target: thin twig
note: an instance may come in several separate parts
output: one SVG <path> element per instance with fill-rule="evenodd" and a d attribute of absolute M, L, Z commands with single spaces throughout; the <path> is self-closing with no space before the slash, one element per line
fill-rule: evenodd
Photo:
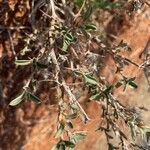
<path fill-rule="evenodd" d="M 76 103 L 76 104 L 79 108 L 82 114 L 85 116 L 86 120 L 86 121 L 90 120 L 90 119 L 80 104 L 77 100 L 76 98 L 72 93 L 69 87 L 66 83 L 61 73 L 61 71 L 58 63 L 57 60 L 54 50 L 55 49 L 52 49 L 51 54 L 53 61 L 56 66 L 56 72 L 59 72 L 61 76 L 62 84 L 62 85 L 69 97 L 71 103 Z"/>
<path fill-rule="evenodd" d="M 55 80 L 51 80 L 47 79 L 49 80 L 46 79 L 44 80 L 37 81 L 39 82 L 37 83 L 44 82 L 53 82 L 59 84 L 61 86 L 63 85 Z"/>
<path fill-rule="evenodd" d="M 148 75 L 149 74 L 145 71 L 144 70 L 144 74 L 148 84 L 148 85 L 150 89 L 150 81 Z"/>
<path fill-rule="evenodd" d="M 86 3 L 86 0 L 84 0 L 82 5 L 79 11 L 78 12 L 75 16 L 74 20 L 76 20 L 78 16 L 79 17 L 80 16 L 83 9 Z"/>
<path fill-rule="evenodd" d="M 46 13 L 42 10 L 40 9 L 41 12 L 46 16 L 51 19 L 52 17 Z"/>
<path fill-rule="evenodd" d="M 32 10 L 30 14 L 29 15 L 29 20 L 33 27 L 35 24 L 35 18 L 37 10 L 45 4 L 47 2 L 45 0 L 41 0 L 39 1 L 34 5 L 34 1 L 32 4 Z"/>
<path fill-rule="evenodd" d="M 52 16 L 55 20 L 57 17 L 57 16 L 55 12 L 55 5 L 53 0 L 50 0 L 52 13 Z"/>
<path fill-rule="evenodd" d="M 9 37 L 9 39 L 12 51 L 15 58 L 15 60 L 17 60 L 17 56 L 15 51 L 13 42 L 10 31 L 8 30 L 7 30 Z"/>
<path fill-rule="evenodd" d="M 0 26 L 0 30 L 5 30 L 5 29 L 9 30 L 13 30 L 24 29 L 30 29 L 30 27 L 26 26 L 17 26 L 15 27 L 11 26 L 13 27 Z"/>
<path fill-rule="evenodd" d="M 150 3 L 146 2 L 145 3 L 150 7 Z"/>

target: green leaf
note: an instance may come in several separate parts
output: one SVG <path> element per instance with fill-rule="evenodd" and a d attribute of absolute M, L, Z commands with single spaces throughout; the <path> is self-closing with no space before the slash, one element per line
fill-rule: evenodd
<path fill-rule="evenodd" d="M 84 24 L 84 29 L 87 30 L 96 30 L 96 26 L 93 24 L 86 24 L 85 26 Z"/>
<path fill-rule="evenodd" d="M 146 139 L 147 142 L 149 142 L 150 136 L 150 128 L 145 127 L 143 128 L 139 128 L 139 129 L 141 133 L 142 139 Z"/>
<path fill-rule="evenodd" d="M 84 0 L 74 0 L 76 6 L 77 5 L 79 7 L 81 7 L 83 3 Z"/>
<path fill-rule="evenodd" d="M 73 142 L 69 141 L 62 141 L 64 142 L 66 147 L 73 148 L 75 147 L 75 144 Z"/>
<path fill-rule="evenodd" d="M 77 76 L 79 76 L 83 74 L 79 71 L 74 71 L 74 74 Z"/>
<path fill-rule="evenodd" d="M 98 93 L 94 95 L 89 98 L 91 100 L 98 100 L 102 97 L 104 96 L 100 93 Z"/>
<path fill-rule="evenodd" d="M 64 129 L 65 127 L 63 123 L 60 123 L 59 129 L 57 131 L 55 135 L 55 139 L 56 138 L 62 137 L 60 136 L 64 133 Z"/>
<path fill-rule="evenodd" d="M 87 135 L 84 133 L 75 133 L 70 136 L 70 140 L 76 144 L 77 143 L 85 139 Z"/>
<path fill-rule="evenodd" d="M 70 42 L 69 42 L 65 40 L 64 40 L 63 44 L 62 51 L 67 52 L 68 48 L 70 44 Z"/>
<path fill-rule="evenodd" d="M 110 6 L 110 2 L 109 2 L 102 0 L 100 1 L 98 1 L 96 7 L 103 9 L 105 9 L 109 6 L 108 5 Z"/>
<path fill-rule="evenodd" d="M 37 62 L 36 63 L 37 67 L 43 69 L 47 68 L 48 66 L 44 64 Z"/>
<path fill-rule="evenodd" d="M 74 42 L 75 41 L 75 37 L 70 33 L 66 33 L 65 36 L 65 40 L 67 41 Z"/>
<path fill-rule="evenodd" d="M 93 11 L 93 6 L 89 6 L 86 10 L 86 11 L 83 15 L 84 20 L 87 20 L 91 15 Z"/>
<path fill-rule="evenodd" d="M 140 134 L 143 140 L 144 139 L 146 138 L 146 133 L 143 128 L 139 128 Z"/>
<path fill-rule="evenodd" d="M 34 58 L 33 61 L 33 68 L 37 70 L 42 69 L 44 69 L 48 67 L 48 66 L 39 62 Z"/>
<path fill-rule="evenodd" d="M 31 60 L 16 60 L 15 63 L 17 65 L 24 66 L 25 65 L 29 65 L 33 63 L 33 62 L 32 58 Z"/>
<path fill-rule="evenodd" d="M 59 149 L 57 150 L 66 150 L 66 148 L 64 144 L 59 144 Z"/>
<path fill-rule="evenodd" d="M 78 114 L 77 113 L 73 113 L 73 114 L 66 116 L 66 119 L 73 119 L 77 118 Z"/>
<path fill-rule="evenodd" d="M 68 127 L 72 129 L 73 129 L 73 125 L 71 121 L 68 121 L 67 124 Z"/>
<path fill-rule="evenodd" d="M 31 89 L 32 90 L 36 90 L 37 86 L 37 80 L 33 79 L 32 79 L 29 85 L 29 86 Z"/>
<path fill-rule="evenodd" d="M 8 104 L 11 106 L 15 106 L 19 104 L 19 103 L 23 101 L 24 97 L 24 93 L 25 95 L 24 91 L 23 93 L 14 99 Z"/>
<path fill-rule="evenodd" d="M 59 150 L 58 144 L 57 144 L 53 146 L 51 150 Z"/>
<path fill-rule="evenodd" d="M 28 99 L 38 104 L 41 103 L 41 100 L 37 97 L 31 93 L 29 92 L 26 93 L 27 95 L 26 94 L 27 98 Z"/>
<path fill-rule="evenodd" d="M 64 36 L 63 44 L 62 51 L 67 52 L 68 48 L 70 45 L 72 43 L 76 41 L 75 37 L 70 33 L 66 33 Z"/>
<path fill-rule="evenodd" d="M 114 9 L 119 8 L 122 6 L 121 2 L 110 2 L 106 0 L 97 0 L 96 2 L 98 3 L 94 3 L 96 8 L 105 9 L 103 10 L 107 9 L 110 10 Z"/>
<path fill-rule="evenodd" d="M 116 147 L 110 143 L 108 143 L 108 150 L 116 150 L 120 148 L 118 147 Z"/>
<path fill-rule="evenodd" d="M 127 83 L 132 87 L 136 89 L 137 88 L 138 88 L 137 84 L 135 82 L 131 81 Z"/>
<path fill-rule="evenodd" d="M 114 85 L 111 85 L 107 87 L 103 92 L 106 96 L 107 95 L 112 92 L 113 86 Z"/>
<path fill-rule="evenodd" d="M 66 150 L 65 146 L 63 142 L 59 142 L 59 143 L 53 146 L 51 150 Z"/>
<path fill-rule="evenodd" d="M 128 124 L 130 128 L 132 139 L 135 140 L 136 135 L 135 126 L 133 121 L 128 121 Z"/>
<path fill-rule="evenodd" d="M 95 78 L 93 77 L 89 74 L 84 74 L 86 75 L 83 75 L 85 82 L 90 84 L 93 85 L 97 85 L 98 84 Z"/>
<path fill-rule="evenodd" d="M 75 145 L 73 142 L 69 141 L 66 141 L 64 140 L 62 141 L 58 141 L 60 142 L 53 146 L 54 147 L 50 150 L 66 150 L 66 146 L 67 147 L 71 149 L 72 149 L 76 146 Z"/>
<path fill-rule="evenodd" d="M 147 142 L 149 142 L 150 136 L 150 131 L 148 132 L 146 132 L 146 138 Z"/>

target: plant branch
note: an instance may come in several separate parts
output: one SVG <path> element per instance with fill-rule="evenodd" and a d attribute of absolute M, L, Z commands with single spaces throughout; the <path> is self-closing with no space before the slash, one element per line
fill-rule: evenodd
<path fill-rule="evenodd" d="M 69 97 L 69 99 L 71 103 L 75 103 L 78 107 L 83 115 L 85 116 L 86 120 L 86 121 L 90 120 L 90 119 L 80 104 L 72 93 L 69 87 L 66 83 L 61 73 L 61 72 L 57 59 L 53 48 L 51 52 L 51 57 L 53 61 L 53 62 L 56 66 L 56 71 L 58 75 L 59 72 L 61 77 L 62 83 L 62 85 L 64 89 Z"/>
<path fill-rule="evenodd" d="M 7 30 L 9 37 L 9 39 L 12 51 L 15 58 L 15 60 L 17 60 L 17 56 L 15 51 L 13 42 L 10 31 L 8 30 Z"/>

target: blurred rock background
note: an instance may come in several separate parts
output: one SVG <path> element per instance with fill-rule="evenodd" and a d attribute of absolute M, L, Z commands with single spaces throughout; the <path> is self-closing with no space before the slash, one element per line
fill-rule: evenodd
<path fill-rule="evenodd" d="M 38 106 L 32 103 L 26 103 L 18 107 L 13 108 L 7 105 L 10 101 L 18 92 L 22 86 L 25 80 L 28 76 L 30 72 L 28 70 L 26 73 L 22 72 L 16 72 L 14 64 L 13 52 L 10 45 L 10 41 L 7 30 L 2 28 L 7 21 L 7 26 L 14 23 L 12 23 L 14 17 L 21 24 L 25 23 L 26 18 L 26 14 L 28 10 L 28 1 L 26 0 L 25 1 L 9 0 L 9 3 L 4 1 L 0 1 L 0 150 L 40 150 L 44 148 L 45 150 L 49 150 L 53 145 L 56 142 L 54 138 L 53 138 L 56 127 L 58 110 L 55 105 L 53 101 L 53 91 L 49 91 L 48 87 L 44 87 L 45 91 L 40 95 L 41 98 L 46 99 L 52 99 L 50 105 L 44 104 L 38 105 Z M 132 49 L 132 52 L 124 54 L 130 58 L 139 65 L 143 61 L 138 57 L 144 49 L 148 40 L 150 37 L 150 8 L 147 6 L 145 6 L 135 14 L 129 17 L 123 13 L 123 20 L 114 20 L 110 14 L 99 14 L 98 18 L 99 22 L 99 28 L 103 25 L 103 29 L 106 30 L 108 35 L 113 35 L 113 43 L 119 43 L 122 39 L 130 45 Z M 78 145 L 77 150 L 106 150 L 105 136 L 100 132 L 95 132 L 95 128 L 99 125 L 100 117 L 96 114 L 99 114 L 99 107 L 94 103 L 90 104 L 85 104 L 85 108 L 87 112 L 91 118 L 91 122 L 85 125 L 78 119 L 75 123 L 76 129 L 81 130 L 84 128 L 89 133 L 86 139 Z M 146 107 L 148 110 L 150 106 L 150 92 L 147 91 L 149 87 L 147 82 L 142 71 L 134 66 L 132 65 L 125 70 L 126 74 L 130 76 L 137 76 L 138 89 L 134 90 L 127 89 L 127 91 L 118 90 L 116 96 L 123 103 L 127 105 Z M 110 81 L 110 83 L 115 81 L 117 77 L 113 74 L 114 72 L 111 67 L 112 63 L 108 58 L 107 66 L 103 69 L 103 73 L 106 78 Z M 22 46 L 20 41 L 21 37 L 16 32 L 13 36 L 15 48 L 16 51 Z M 143 118 L 148 126 L 150 123 L 150 111 L 144 111 Z M 21 11 L 15 9 L 17 4 L 23 6 Z M 82 101 L 86 101 L 86 96 L 84 96 Z M 104 22 L 101 21 L 104 19 Z"/>

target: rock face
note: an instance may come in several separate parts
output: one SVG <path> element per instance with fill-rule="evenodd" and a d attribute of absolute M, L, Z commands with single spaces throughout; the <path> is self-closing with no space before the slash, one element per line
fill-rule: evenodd
<path fill-rule="evenodd" d="M 19 149 L 30 150 L 39 150 L 43 149 L 48 150 L 55 144 L 56 140 L 53 138 L 56 127 L 57 121 L 58 110 L 54 104 L 49 106 L 44 104 L 40 106 L 36 106 L 33 104 L 26 104 L 20 108 L 11 108 L 5 107 L 0 114 L 0 150 L 15 150 Z M 123 53 L 122 55 L 126 56 L 138 64 L 142 64 L 142 60 L 139 57 L 144 49 L 147 42 L 150 37 L 150 13 L 149 8 L 145 8 L 136 15 L 131 20 L 127 20 L 127 24 L 124 22 L 121 26 L 117 29 L 121 31 L 117 36 L 115 43 L 119 43 L 122 39 L 131 46 L 133 52 L 127 53 Z M 81 143 L 77 147 L 78 150 L 93 150 L 106 149 L 105 138 L 101 132 L 95 132 L 96 127 L 98 126 L 101 120 L 99 116 L 100 112 L 100 107 L 95 103 L 90 104 L 84 104 L 86 111 L 90 117 L 91 121 L 85 125 L 79 120 L 75 120 L 75 129 L 80 130 L 84 129 L 88 133 L 86 139 Z M 118 91 L 116 95 L 121 101 L 122 103 L 127 104 L 133 105 L 134 104 L 148 106 L 150 105 L 150 101 L 147 99 L 150 97 L 150 93 L 147 92 L 147 88 L 148 86 L 146 81 L 142 74 L 142 71 L 135 66 L 131 65 L 125 69 L 124 73 L 128 76 L 137 77 L 137 81 L 139 84 L 139 89 L 133 92 L 129 90 L 128 92 Z M 113 65 L 113 61 L 108 56 L 107 65 L 103 69 L 102 73 L 105 78 L 111 83 L 115 82 L 117 79 Z M 3 82 L 9 85 L 7 82 L 11 82 L 10 79 L 12 77 L 17 78 L 10 74 L 6 78 L 6 74 L 8 74 L 8 70 L 3 70 L 7 73 L 2 74 L 1 77 L 5 82 Z M 6 60 L 2 60 L 8 63 L 12 62 L 8 60 L 12 58 L 11 57 L 11 52 L 7 52 L 10 54 Z M 150 118 L 146 113 L 144 117 L 149 124 Z M 4 54 L 5 53 L 0 44 L 0 60 L 2 56 L 2 50 Z M 52 100 L 52 97 L 48 95 L 43 95 L 43 97 L 47 97 Z M 11 69 L 9 70 L 15 74 L 15 70 Z M 5 68 L 11 68 L 11 64 Z M 8 91 L 4 91 L 4 97 Z M 86 101 L 85 97 L 82 98 L 85 99 L 80 101 Z M 9 98 L 16 93 L 14 92 Z M 18 80 L 21 82 L 23 79 Z M 129 26 L 127 25 L 129 22 Z"/>

